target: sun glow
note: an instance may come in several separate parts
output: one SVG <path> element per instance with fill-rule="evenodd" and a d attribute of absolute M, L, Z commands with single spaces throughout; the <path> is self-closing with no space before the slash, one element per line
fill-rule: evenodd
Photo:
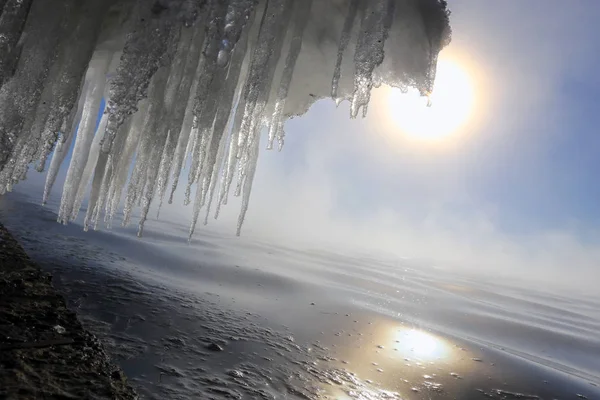
<path fill-rule="evenodd" d="M 402 350 L 403 353 L 410 354 L 422 358 L 431 359 L 439 357 L 444 353 L 444 347 L 442 342 L 434 336 L 424 331 L 413 329 L 401 330 L 397 335 L 397 349 Z"/>
<path fill-rule="evenodd" d="M 429 98 L 423 97 L 415 90 L 409 90 L 406 94 L 397 89 L 390 89 L 388 95 L 389 113 L 395 127 L 399 129 L 402 134 L 412 139 L 425 140 L 437 140 L 448 137 L 458 132 L 465 127 L 473 115 L 475 106 L 475 90 L 472 78 L 463 65 L 453 59 L 447 58 L 440 58 L 438 65 L 434 88 Z"/>

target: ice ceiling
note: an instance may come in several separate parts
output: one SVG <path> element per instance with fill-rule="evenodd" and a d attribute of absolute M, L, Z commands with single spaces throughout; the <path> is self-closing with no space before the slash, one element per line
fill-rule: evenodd
<path fill-rule="evenodd" d="M 247 210 L 260 148 L 283 147 L 285 120 L 305 113 L 314 102 L 325 97 L 351 102 L 351 117 L 366 113 L 372 88 L 384 83 L 401 88 L 415 87 L 424 95 L 431 91 L 439 51 L 451 41 L 446 1 L 437 0 L 0 0 L 0 195 L 25 178 L 29 168 L 48 172 L 42 200 L 46 201 L 62 164 L 69 162 L 57 220 L 65 224 L 78 216 L 84 198 L 88 199 L 84 229 L 95 228 L 103 221 L 109 228 L 118 209 L 123 208 L 123 224 L 130 224 L 133 210 L 140 208 L 139 232 L 141 236 L 152 203 L 172 202 L 181 175 L 187 172 L 185 204 L 193 204 L 192 234 L 202 213 L 204 223 L 226 203 L 230 193 L 243 198 L 238 227 L 238 235 Z M 261 132 L 268 132 L 267 143 L 260 144 Z M 107 105 L 98 124 L 98 114 L 103 103 Z"/>

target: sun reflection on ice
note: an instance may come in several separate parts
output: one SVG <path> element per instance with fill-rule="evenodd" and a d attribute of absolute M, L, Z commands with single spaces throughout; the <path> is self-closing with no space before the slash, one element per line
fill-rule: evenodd
<path fill-rule="evenodd" d="M 351 352 L 336 355 L 342 361 L 338 368 L 333 368 L 319 374 L 318 378 L 321 383 L 321 398 L 331 400 L 398 400 L 415 397 L 415 393 L 428 394 L 443 391 L 443 385 L 456 378 L 450 375 L 448 371 L 457 371 L 464 375 L 466 370 L 461 364 L 462 357 L 457 351 L 458 347 L 445 337 L 411 326 L 410 327 L 396 321 L 390 321 L 383 324 L 371 324 L 361 327 L 360 332 L 365 340 L 358 339 Z"/>
<path fill-rule="evenodd" d="M 430 333 L 416 329 L 401 329 L 396 336 L 395 348 L 400 351 L 406 354 L 410 353 L 417 357 L 425 359 L 430 359 L 439 358 L 443 356 L 445 352 L 445 347 L 442 341 Z"/>

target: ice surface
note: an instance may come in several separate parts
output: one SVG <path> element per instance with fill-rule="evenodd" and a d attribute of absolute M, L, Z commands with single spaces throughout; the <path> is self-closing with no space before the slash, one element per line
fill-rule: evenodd
<path fill-rule="evenodd" d="M 35 205 L 36 199 L 19 192 L 0 198 L 0 218 L 38 265 L 58 278 L 53 281 L 89 329 L 103 341 L 115 362 L 121 363 L 141 396 L 152 399 L 368 399 L 447 398 L 472 399 L 576 398 L 578 393 L 590 399 L 600 399 L 600 296 L 594 284 L 561 288 L 565 281 L 541 285 L 538 277 L 514 279 L 486 273 L 482 267 L 472 270 L 421 260 L 383 256 L 381 252 L 361 253 L 346 249 L 342 251 L 284 247 L 246 237 L 238 240 L 210 230 L 198 231 L 187 251 L 181 251 L 181 235 L 188 227 L 175 221 L 156 221 L 156 229 L 146 231 L 147 240 L 135 240 L 135 228 L 116 227 L 110 232 L 82 236 L 80 219 L 67 227 L 52 222 L 53 210 Z"/>
<path fill-rule="evenodd" d="M 136 207 L 140 207 L 139 235 L 155 200 L 160 208 L 168 191 L 170 204 L 188 159 L 190 163 L 184 204 L 193 202 L 192 235 L 203 208 L 205 224 L 213 204 L 217 217 L 231 190 L 243 199 L 238 228 L 239 234 L 248 208 L 263 130 L 268 133 L 267 148 L 283 146 L 285 120 L 304 113 L 317 100 L 330 97 L 337 101 L 350 100 L 352 117 L 366 114 L 372 88 L 384 83 L 402 88 L 414 86 L 424 95 L 431 91 L 438 53 L 450 40 L 447 5 L 443 0 L 98 0 L 1 0 L 0 9 L 0 194 L 10 190 L 15 183 L 24 179 L 32 162 L 41 172 L 52 155 L 42 201 L 47 201 L 61 165 L 68 159 L 69 166 L 60 204 L 59 222 L 66 223 L 76 218 L 85 198 L 89 199 L 84 228 L 95 227 L 103 220 L 110 226 L 126 191 L 123 224 L 129 224 Z M 103 99 L 107 107 L 99 125 L 97 116 Z"/>

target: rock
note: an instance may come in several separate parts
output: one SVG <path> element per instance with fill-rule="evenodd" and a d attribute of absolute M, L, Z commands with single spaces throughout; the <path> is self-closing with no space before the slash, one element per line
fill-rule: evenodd
<path fill-rule="evenodd" d="M 98 339 L 84 329 L 74 313 L 68 309 L 65 300 L 52 285 L 46 274 L 27 256 L 22 248 L 0 223 L 0 308 L 3 312 L 2 337 L 11 339 L 9 343 L 1 343 L 12 348 L 7 351 L 0 351 L 0 398 L 15 399 L 59 398 L 82 398 L 81 393 L 85 392 L 84 398 L 104 398 L 130 400 L 139 398 L 127 382 L 121 371 L 117 381 L 115 371 L 119 368 L 110 362 L 106 353 L 100 345 Z M 15 287 L 14 280 L 22 282 L 20 287 Z"/>
<path fill-rule="evenodd" d="M 66 329 L 60 325 L 56 325 L 52 328 L 59 334 L 61 334 L 61 335 L 66 333 Z"/>
<path fill-rule="evenodd" d="M 224 351 L 224 348 L 218 344 L 214 343 L 210 343 L 204 347 L 207 348 L 205 349 L 212 351 L 219 352 Z"/>

